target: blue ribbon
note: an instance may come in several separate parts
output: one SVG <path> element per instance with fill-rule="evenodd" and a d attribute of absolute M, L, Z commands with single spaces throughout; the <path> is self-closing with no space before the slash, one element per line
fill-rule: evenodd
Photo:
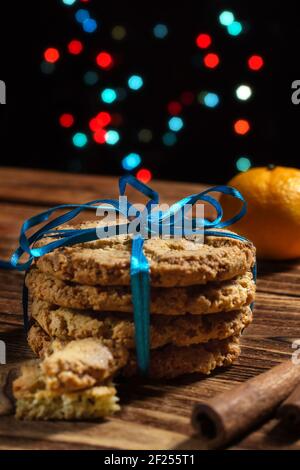
<path fill-rule="evenodd" d="M 132 242 L 130 271 L 134 316 L 137 358 L 139 369 L 142 373 L 146 373 L 149 367 L 150 357 L 150 269 L 148 261 L 143 252 L 143 247 L 145 236 L 162 234 L 162 227 L 167 225 L 170 235 L 182 234 L 182 236 L 195 235 L 214 235 L 220 237 L 228 237 L 247 242 L 246 238 L 230 232 L 220 232 L 213 229 L 223 229 L 233 224 L 242 218 L 246 212 L 246 202 L 240 192 L 234 188 L 225 186 L 216 186 L 199 193 L 181 199 L 164 212 L 152 209 L 159 203 L 159 195 L 153 189 L 139 181 L 130 174 L 119 178 L 119 191 L 121 196 L 125 195 L 127 184 L 149 198 L 144 211 L 133 216 L 140 230 L 139 235 L 133 234 L 130 222 L 116 225 L 117 234 L 130 233 L 134 235 Z M 113 212 L 128 218 L 132 213 L 134 206 L 127 201 L 120 204 L 120 200 L 108 199 L 99 199 L 83 204 L 67 204 L 59 205 L 38 214 L 26 220 L 21 227 L 19 242 L 19 246 L 8 261 L 0 261 L 0 268 L 27 271 L 30 267 L 34 259 L 51 252 L 57 248 L 92 241 L 110 236 L 107 232 L 109 227 L 104 227 L 99 234 L 99 228 L 77 229 L 54 229 L 74 219 L 84 210 L 91 210 L 96 211 L 99 207 L 108 212 Z M 191 218 L 192 229 L 185 229 L 181 221 L 180 226 L 176 221 L 176 215 L 182 214 L 187 204 L 192 206 L 201 201 L 210 204 L 215 210 L 216 214 L 214 220 Z M 239 212 L 228 220 L 223 221 L 223 211 L 219 201 L 209 194 L 215 192 L 232 196 L 242 202 L 242 206 Z M 23 296 L 24 326 L 28 328 L 27 299 L 28 295 L 26 287 L 24 287 Z M 35 247 L 36 242 L 44 237 L 57 238 L 40 247 Z M 45 222 L 45 225 L 29 236 L 28 231 Z M 49 218 L 57 212 L 63 210 L 67 211 L 48 222 Z M 22 263 L 21 259 L 27 253 L 28 259 Z"/>

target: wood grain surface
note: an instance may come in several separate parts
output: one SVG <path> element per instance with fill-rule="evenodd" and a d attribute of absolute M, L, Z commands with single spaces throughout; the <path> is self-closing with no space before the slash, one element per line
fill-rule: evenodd
<path fill-rule="evenodd" d="M 129 382 L 123 381 L 117 384 L 123 410 L 112 418 L 100 423 L 30 423 L 18 422 L 12 416 L 0 418 L 0 449 L 182 449 L 201 449 L 201 443 L 191 428 L 190 421 L 191 412 L 194 404 L 230 388 L 243 381 L 268 369 L 291 355 L 293 341 L 300 338 L 300 262 L 260 262 L 258 264 L 258 290 L 253 323 L 244 334 L 242 341 L 242 354 L 238 362 L 229 368 L 205 378 L 196 374 L 168 381 L 155 381 L 136 379 Z M 26 218 L 55 204 L 75 202 L 80 203 L 99 198 L 116 197 L 118 193 L 117 178 L 28 170 L 1 168 L 0 173 L 0 259 L 7 259 L 16 246 L 21 223 Z M 22 325 L 21 294 L 23 273 L 0 270 L 0 339 L 6 341 L 8 366 L 32 357 L 25 340 Z M 290 434 L 271 416 L 270 419 L 238 442 L 232 443 L 230 449 L 300 449 L 300 435 Z M 153 182 L 152 187 L 160 192 L 162 202 L 173 202 L 186 195 L 201 191 L 206 187 L 202 185 L 159 181 Z M 130 200 L 142 200 L 133 191 L 129 191 Z"/>

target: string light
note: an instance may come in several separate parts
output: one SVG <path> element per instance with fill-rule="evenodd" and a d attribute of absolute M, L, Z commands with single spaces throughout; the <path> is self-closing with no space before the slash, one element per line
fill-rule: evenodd
<path fill-rule="evenodd" d="M 71 41 L 70 41 L 68 45 L 68 49 L 69 53 L 74 54 L 72 55 L 77 55 L 81 53 L 83 49 L 83 45 L 81 41 L 75 39 Z"/>
<path fill-rule="evenodd" d="M 168 121 L 168 125 L 171 131 L 177 132 L 181 130 L 182 129 L 184 124 L 183 125 L 183 120 L 179 117 L 173 117 Z"/>
<path fill-rule="evenodd" d="M 107 88 L 102 91 L 101 96 L 102 101 L 108 104 L 110 104 L 117 100 L 117 95 L 116 91 L 110 88 Z"/>
<path fill-rule="evenodd" d="M 215 93 L 211 92 L 207 92 L 209 93 L 206 93 L 203 99 L 203 102 L 207 107 L 214 108 L 217 106 L 218 106 L 220 99 L 219 101 L 219 96 Z"/>
<path fill-rule="evenodd" d="M 79 132 L 75 134 L 72 139 L 74 146 L 81 148 L 85 147 L 88 141 L 86 134 Z"/>
<path fill-rule="evenodd" d="M 143 80 L 141 76 L 137 75 L 132 75 L 128 80 L 128 85 L 130 89 L 136 91 L 140 89 L 143 85 Z"/>
<path fill-rule="evenodd" d="M 68 113 L 63 113 L 59 118 L 59 122 L 61 126 L 65 128 L 69 128 L 73 126 L 74 122 L 74 117 L 72 114 Z"/>
<path fill-rule="evenodd" d="M 204 65 L 209 68 L 216 68 L 219 64 L 220 60 L 218 55 L 214 53 L 209 53 L 204 57 L 203 62 L 204 60 Z"/>
<path fill-rule="evenodd" d="M 112 67 L 113 63 L 113 59 L 111 55 L 107 52 L 103 51 L 98 54 L 96 58 L 96 61 L 99 67 L 100 67 L 103 69 L 108 69 Z"/>
<path fill-rule="evenodd" d="M 252 55 L 248 60 L 248 65 L 251 70 L 256 71 L 260 70 L 263 67 L 264 63 L 263 59 L 261 56 L 257 55 Z"/>
<path fill-rule="evenodd" d="M 158 24 L 154 26 L 153 31 L 154 36 L 159 39 L 164 39 L 168 34 L 168 29 L 166 25 L 164 24 Z"/>
<path fill-rule="evenodd" d="M 251 96 L 252 95 L 252 91 L 250 87 L 247 85 L 241 85 L 237 87 L 235 92 L 238 99 L 244 101 L 248 100 Z"/>
<path fill-rule="evenodd" d="M 138 134 L 138 137 L 139 141 L 144 143 L 148 143 L 152 140 L 153 136 L 152 131 L 149 129 L 141 129 Z"/>
<path fill-rule="evenodd" d="M 95 85 L 99 80 L 99 75 L 94 71 L 87 71 L 84 75 L 83 79 L 85 84 L 91 86 Z"/>
<path fill-rule="evenodd" d="M 96 31 L 98 26 L 97 21 L 91 18 L 87 18 L 89 19 L 84 20 L 82 24 L 83 30 L 88 33 L 92 33 Z"/>
<path fill-rule="evenodd" d="M 141 162 L 141 158 L 139 154 L 135 153 L 131 153 L 124 157 L 122 161 L 122 166 L 124 170 L 126 170 L 130 171 L 134 169 L 138 166 L 139 166 Z"/>
<path fill-rule="evenodd" d="M 219 16 L 219 20 L 220 24 L 224 26 L 229 26 L 232 22 L 233 24 L 234 18 L 234 14 L 230 11 L 224 10 L 226 11 L 221 12 L 221 13 Z"/>
<path fill-rule="evenodd" d="M 239 171 L 244 172 L 250 169 L 251 167 L 251 162 L 249 158 L 245 157 L 240 157 L 236 162 L 236 166 Z"/>
<path fill-rule="evenodd" d="M 60 56 L 58 49 L 50 47 L 51 48 L 46 49 L 44 53 L 44 57 L 46 61 L 50 63 L 54 63 L 58 61 Z"/>
<path fill-rule="evenodd" d="M 207 48 L 211 45 L 212 41 L 211 36 L 205 33 L 200 33 L 196 38 L 196 43 L 198 47 L 203 49 Z"/>
<path fill-rule="evenodd" d="M 248 133 L 250 129 L 250 125 L 248 121 L 243 119 L 238 119 L 234 124 L 234 129 L 236 133 L 240 135 L 244 135 Z"/>
<path fill-rule="evenodd" d="M 149 183 L 150 182 L 152 178 L 152 174 L 150 170 L 146 169 L 140 169 L 137 173 L 136 175 L 137 179 L 145 184 Z"/>
<path fill-rule="evenodd" d="M 227 25 L 227 30 L 229 34 L 233 36 L 237 36 L 241 33 L 243 28 L 241 23 L 237 21 L 233 21 L 228 27 Z"/>
<path fill-rule="evenodd" d="M 114 145 L 118 143 L 120 139 L 120 136 L 118 132 L 114 130 L 108 130 L 105 135 L 105 139 L 106 143 L 110 145 Z"/>
<path fill-rule="evenodd" d="M 126 30 L 123 26 L 119 25 L 116 25 L 112 30 L 111 34 L 113 39 L 118 40 L 123 40 L 126 36 Z"/>
<path fill-rule="evenodd" d="M 172 146 L 176 144 L 177 140 L 176 134 L 173 132 L 166 132 L 163 136 L 162 140 L 163 140 L 164 145 L 168 146 Z"/>

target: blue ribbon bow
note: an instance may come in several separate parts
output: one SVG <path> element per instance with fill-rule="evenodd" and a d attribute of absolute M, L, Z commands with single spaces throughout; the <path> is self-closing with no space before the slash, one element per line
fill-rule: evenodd
<path fill-rule="evenodd" d="M 180 233 L 184 236 L 199 234 L 234 238 L 241 241 L 249 241 L 245 238 L 231 232 L 220 232 L 214 229 L 222 229 L 233 224 L 243 217 L 246 212 L 246 202 L 240 192 L 234 188 L 225 186 L 215 186 L 204 191 L 184 198 L 175 203 L 165 212 L 152 210 L 159 204 L 159 197 L 158 193 L 131 175 L 127 175 L 120 178 L 119 183 L 119 190 L 121 197 L 125 194 L 127 184 L 149 198 L 144 210 L 141 214 L 136 214 L 135 219 L 138 223 L 140 230 L 138 235 L 132 233 L 130 222 L 120 224 L 116 226 L 117 234 L 129 233 L 133 234 L 131 254 L 130 273 L 134 315 L 136 351 L 139 370 L 145 374 L 149 367 L 150 357 L 150 265 L 143 251 L 145 236 L 160 235 L 166 223 L 171 236 Z M 100 199 L 83 204 L 67 204 L 59 205 L 38 214 L 26 220 L 22 226 L 19 239 L 19 246 L 8 261 L 0 261 L 0 268 L 27 271 L 35 259 L 53 251 L 57 248 L 92 241 L 110 236 L 107 231 L 108 227 L 103 228 L 101 234 L 97 228 L 77 229 L 68 229 L 52 230 L 76 218 L 83 210 L 91 210 L 96 211 L 99 207 L 108 212 L 113 212 L 128 218 L 134 208 L 132 204 L 128 202 L 120 204 L 120 200 L 108 199 Z M 208 203 L 215 208 L 216 214 L 214 220 L 191 218 L 192 229 L 185 229 L 176 222 L 176 215 L 183 211 L 187 204 L 194 205 L 200 201 Z M 227 221 L 223 221 L 223 211 L 219 202 L 208 193 L 217 192 L 229 195 L 241 201 L 242 206 L 239 212 Z M 27 330 L 28 324 L 27 302 L 28 292 L 24 286 L 23 299 L 24 324 Z M 55 238 L 55 240 L 36 248 L 36 242 L 45 237 Z M 28 237 L 27 232 L 42 223 L 46 224 Z M 67 210 L 64 214 L 59 216 L 48 222 L 52 215 L 61 210 Z M 29 258 L 21 263 L 21 259 L 25 253 Z M 254 278 L 256 274 L 254 266 Z"/>

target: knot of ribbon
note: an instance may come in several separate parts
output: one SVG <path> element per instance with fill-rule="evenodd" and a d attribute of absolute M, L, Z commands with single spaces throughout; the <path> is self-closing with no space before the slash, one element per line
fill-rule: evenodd
<path fill-rule="evenodd" d="M 119 179 L 119 190 L 120 196 L 124 196 L 128 185 L 149 198 L 143 211 L 136 214 L 133 218 L 134 223 L 128 221 L 134 212 L 134 205 L 127 201 L 122 203 L 117 199 L 99 199 L 83 204 L 66 204 L 55 206 L 24 221 L 20 231 L 19 246 L 12 255 L 9 261 L 0 261 L 0 268 L 27 271 L 34 260 L 60 247 L 93 241 L 111 236 L 107 226 L 100 229 L 96 227 L 89 228 L 69 229 L 57 228 L 77 217 L 83 211 L 89 210 L 96 211 L 100 209 L 125 217 L 127 222 L 114 225 L 114 234 L 132 234 L 132 240 L 130 266 L 130 273 L 134 320 L 137 361 L 140 372 L 146 373 L 149 367 L 150 353 L 150 266 L 143 250 L 144 241 L 147 236 L 160 235 L 167 224 L 169 235 L 209 235 L 221 237 L 228 237 L 247 242 L 247 239 L 234 233 L 213 229 L 223 229 L 233 224 L 243 217 L 246 212 L 246 202 L 240 192 L 234 188 L 226 186 L 216 186 L 199 193 L 188 196 L 178 201 L 165 211 L 155 210 L 159 204 L 159 196 L 157 192 L 131 175 L 125 175 Z M 199 202 L 207 203 L 215 209 L 215 216 L 213 220 L 202 218 L 190 217 L 187 229 L 182 224 L 182 220 L 188 220 L 185 213 L 179 224 L 176 216 L 183 212 L 188 205 L 193 206 Z M 238 213 L 228 220 L 223 221 L 223 212 L 220 202 L 214 197 L 209 194 L 215 192 L 231 196 L 241 201 L 242 205 Z M 24 285 L 23 298 L 24 326 L 28 329 L 28 319 L 27 306 L 28 292 Z M 46 237 L 55 239 L 37 247 L 36 242 Z M 66 212 L 49 221 L 50 217 L 61 210 Z M 29 236 L 27 232 L 44 223 L 44 225 Z M 21 258 L 27 254 L 27 259 L 21 262 Z M 256 273 L 254 266 L 254 279 Z"/>

